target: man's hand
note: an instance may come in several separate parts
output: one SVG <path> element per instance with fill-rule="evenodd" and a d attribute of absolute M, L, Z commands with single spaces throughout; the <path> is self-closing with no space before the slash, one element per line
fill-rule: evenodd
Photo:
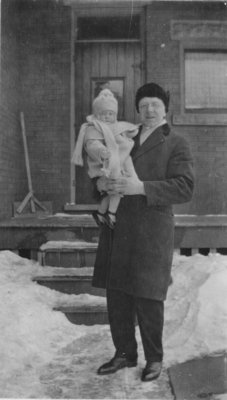
<path fill-rule="evenodd" d="M 107 184 L 108 190 L 108 194 L 133 195 L 139 195 L 137 194 L 145 195 L 144 186 L 143 182 L 138 179 L 138 177 L 122 177 L 124 178 L 114 179 L 109 179 L 108 186 Z"/>

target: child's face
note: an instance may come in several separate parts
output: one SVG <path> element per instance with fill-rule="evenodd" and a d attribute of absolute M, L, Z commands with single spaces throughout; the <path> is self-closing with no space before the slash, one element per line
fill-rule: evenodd
<path fill-rule="evenodd" d="M 102 121 L 102 122 L 113 123 L 117 120 L 116 119 L 117 116 L 115 112 L 111 110 L 105 110 L 103 111 L 98 115 L 98 119 Z"/>

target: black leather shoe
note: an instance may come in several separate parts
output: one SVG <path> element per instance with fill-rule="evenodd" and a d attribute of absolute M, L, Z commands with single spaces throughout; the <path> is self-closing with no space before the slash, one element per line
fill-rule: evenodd
<path fill-rule="evenodd" d="M 125 353 L 121 353 L 123 354 L 118 355 L 120 354 L 115 355 L 110 361 L 104 364 L 98 369 L 97 373 L 100 375 L 104 375 L 114 373 L 120 369 L 127 367 L 129 368 L 134 367 L 137 365 L 137 357 L 132 359 L 132 358 L 128 359 Z"/>
<path fill-rule="evenodd" d="M 154 380 L 158 378 L 161 373 L 162 367 L 162 362 L 147 362 L 146 366 L 143 371 L 142 373 L 141 380 L 145 382 Z"/>

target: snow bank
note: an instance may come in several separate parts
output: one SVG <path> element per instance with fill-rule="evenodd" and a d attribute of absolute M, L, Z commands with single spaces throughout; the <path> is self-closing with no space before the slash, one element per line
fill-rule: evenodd
<path fill-rule="evenodd" d="M 216 352 L 222 352 L 227 350 L 227 257 L 217 254 L 206 256 L 198 254 L 191 257 L 175 256 L 172 275 L 174 284 L 170 287 L 166 304 L 165 327 L 164 333 L 165 355 L 165 363 L 169 365 Z"/>

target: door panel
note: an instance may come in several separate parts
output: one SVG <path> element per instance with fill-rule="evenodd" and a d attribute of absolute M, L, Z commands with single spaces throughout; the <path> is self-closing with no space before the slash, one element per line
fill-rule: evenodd
<path fill-rule="evenodd" d="M 92 102 L 95 96 L 94 88 L 97 88 L 101 81 L 105 82 L 110 81 L 114 86 L 116 79 L 120 80 L 123 87 L 123 96 L 119 100 L 119 110 L 118 119 L 133 122 L 138 122 L 134 104 L 135 92 L 142 82 L 142 72 L 141 68 L 142 64 L 141 47 L 140 42 L 85 42 L 76 44 L 75 53 L 75 138 L 76 140 L 81 124 L 86 121 L 86 116 L 92 112 Z M 91 182 L 87 175 L 87 167 L 85 164 L 85 168 L 76 167 L 76 174 L 75 178 L 76 186 L 75 188 L 76 192 L 75 198 L 77 204 L 93 204 L 97 202 L 93 199 Z"/>

